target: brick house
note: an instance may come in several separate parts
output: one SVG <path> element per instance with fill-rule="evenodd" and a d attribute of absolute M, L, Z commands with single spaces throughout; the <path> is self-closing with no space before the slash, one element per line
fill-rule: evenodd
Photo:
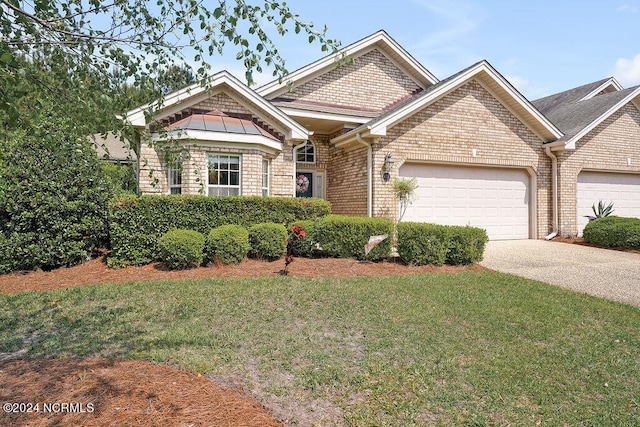
<path fill-rule="evenodd" d="M 208 91 L 196 85 L 167 96 L 160 108 L 155 109 L 153 126 L 146 117 L 147 105 L 128 112 L 127 119 L 139 129 L 140 186 L 142 193 L 319 197 L 331 201 L 334 213 L 396 218 L 398 206 L 391 190 L 394 177 L 417 178 L 417 198 L 403 219 L 484 227 L 492 239 L 543 238 L 552 233 L 577 234 L 584 225 L 584 207 L 613 195 L 617 215 L 640 216 L 640 88 L 624 89 L 611 78 L 530 103 L 485 60 L 440 81 L 382 30 L 345 48 L 339 53 L 353 60 L 338 67 L 330 55 L 289 74 L 283 82 L 274 81 L 253 91 L 226 71 L 211 76 Z M 171 140 L 172 157 L 157 147 L 162 139 Z M 624 203 L 619 195 L 624 190 Z"/>

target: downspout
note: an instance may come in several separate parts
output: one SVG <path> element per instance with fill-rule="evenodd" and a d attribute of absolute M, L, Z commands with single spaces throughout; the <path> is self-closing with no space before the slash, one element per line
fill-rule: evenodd
<path fill-rule="evenodd" d="M 356 133 L 356 140 L 361 144 L 367 147 L 367 169 L 368 173 L 367 186 L 367 202 L 368 216 L 372 218 L 372 195 L 373 175 L 372 171 L 373 165 L 373 152 L 372 145 L 362 139 L 360 133 Z"/>
<path fill-rule="evenodd" d="M 293 147 L 293 197 L 295 198 L 297 194 L 296 188 L 297 172 L 297 158 L 298 150 L 305 147 L 307 145 L 308 139 L 301 144 Z"/>
<path fill-rule="evenodd" d="M 552 233 L 546 236 L 546 240 L 550 240 L 557 236 L 559 232 L 558 209 L 558 192 L 557 173 L 558 169 L 557 162 L 557 157 L 553 154 L 551 150 L 551 146 L 546 146 L 545 151 L 546 155 L 551 159 L 552 165 L 552 225 L 553 229 Z"/>

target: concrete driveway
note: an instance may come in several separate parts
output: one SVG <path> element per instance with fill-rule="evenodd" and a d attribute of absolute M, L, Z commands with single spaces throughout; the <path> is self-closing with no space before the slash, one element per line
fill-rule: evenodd
<path fill-rule="evenodd" d="M 633 305 L 640 307 L 640 254 L 610 250 L 543 240 L 512 240 L 508 241 L 490 241 L 487 245 L 482 265 L 490 269 L 541 281 L 577 291 Z"/>

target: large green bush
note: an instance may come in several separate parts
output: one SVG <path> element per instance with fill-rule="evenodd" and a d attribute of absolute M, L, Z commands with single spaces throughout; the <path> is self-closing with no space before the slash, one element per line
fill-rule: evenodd
<path fill-rule="evenodd" d="M 315 234 L 324 253 L 329 256 L 336 257 L 376 260 L 384 259 L 390 256 L 392 246 L 393 224 L 390 220 L 383 218 L 355 217 L 336 215 L 329 215 L 318 221 L 315 228 Z M 365 247 L 371 236 L 385 235 L 389 237 L 376 246 L 369 254 L 365 254 Z"/>
<path fill-rule="evenodd" d="M 197 266 L 202 263 L 205 243 L 205 238 L 203 234 L 195 231 L 189 230 L 176 229 L 168 232 L 158 239 L 159 255 L 159 260 L 165 263 L 171 269 L 184 269 L 194 265 Z"/>
<path fill-rule="evenodd" d="M 397 249 L 399 257 L 406 263 L 412 265 L 424 265 L 429 264 L 440 266 L 446 263 L 449 250 L 449 231 L 446 226 L 434 224 L 409 222 L 402 222 L 397 225 Z"/>
<path fill-rule="evenodd" d="M 449 249 L 447 255 L 446 264 L 455 265 L 470 265 L 482 261 L 486 244 L 488 241 L 486 230 L 480 228 L 467 226 L 448 226 L 448 235 L 449 239 L 448 244 Z"/>
<path fill-rule="evenodd" d="M 135 194 L 137 190 L 137 180 L 135 166 L 134 164 L 126 163 L 113 163 L 102 160 L 101 162 L 101 166 L 106 178 L 107 183 L 114 195 L 131 194 Z"/>
<path fill-rule="evenodd" d="M 0 150 L 0 230 L 6 238 L 0 249 L 0 259 L 10 258 L 11 262 L 2 262 L 1 271 L 44 269 L 75 265 L 88 258 L 92 251 L 108 244 L 108 205 L 111 194 L 95 152 L 85 135 L 79 135 L 77 129 L 62 118 L 44 118 L 37 128 L 31 129 L 29 133 L 17 131 L 9 133 Z"/>
<path fill-rule="evenodd" d="M 584 229 L 583 234 L 584 240 L 590 243 L 610 247 L 640 249 L 640 219 L 636 218 L 628 218 L 612 216 L 590 221 Z"/>
<path fill-rule="evenodd" d="M 288 235 L 287 230 L 282 224 L 268 223 L 260 223 L 249 228 L 249 242 L 251 249 L 251 254 L 261 259 L 274 260 L 286 254 L 286 245 Z"/>
<path fill-rule="evenodd" d="M 330 212 L 330 205 L 327 201 L 316 199 L 262 197 L 218 197 L 175 195 L 146 195 L 142 196 L 125 196 L 115 199 L 112 204 L 110 226 L 112 252 L 108 262 L 111 267 L 146 264 L 157 257 L 157 238 L 172 228 L 192 229 L 207 235 L 211 229 L 227 224 L 234 224 L 246 227 L 259 223 L 272 222 L 287 225 L 297 220 L 311 220 L 325 216 Z"/>
<path fill-rule="evenodd" d="M 249 240 L 249 233 L 246 228 L 238 225 L 228 224 L 212 229 L 209 233 L 206 240 L 206 250 L 207 258 L 212 261 L 218 261 L 224 264 L 238 264 L 245 258 L 250 249 Z"/>

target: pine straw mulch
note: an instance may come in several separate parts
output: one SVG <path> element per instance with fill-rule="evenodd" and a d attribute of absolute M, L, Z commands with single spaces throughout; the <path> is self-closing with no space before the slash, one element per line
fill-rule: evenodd
<path fill-rule="evenodd" d="M 175 369 L 137 361 L 123 361 L 84 359 L 60 359 L 56 360 L 17 360 L 0 362 L 0 402 L 4 405 L 10 402 L 29 404 L 20 412 L 7 412 L 5 407 L 0 414 L 0 425 L 5 426 L 43 427 L 48 426 L 213 426 L 252 426 L 279 427 L 284 425 L 272 417 L 268 409 L 239 390 L 223 387 L 203 377 Z M 24 412 L 28 408 L 33 412 Z"/>
<path fill-rule="evenodd" d="M 137 361 L 101 360 L 89 359 L 21 360 L 22 352 L 10 354 L 0 352 L 0 403 L 40 403 L 39 412 L 23 413 L 0 412 L 0 425 L 39 427 L 44 426 L 198 426 L 284 426 L 274 418 L 270 410 L 238 389 L 224 387 L 204 377 L 168 367 Z M 284 259 L 273 262 L 247 260 L 236 266 L 211 266 L 171 272 L 158 263 L 140 267 L 109 269 L 104 256 L 74 267 L 45 272 L 16 273 L 0 276 L 0 293 L 12 293 L 145 280 L 173 280 L 212 277 L 252 277 L 279 276 L 284 266 Z M 358 277 L 395 276 L 428 273 L 444 273 L 486 270 L 478 265 L 463 267 L 408 266 L 392 262 L 362 262 L 351 259 L 319 258 L 315 259 L 297 258 L 289 267 L 289 277 Z M 44 403 L 50 405 L 46 409 L 64 412 L 45 412 Z M 68 412 L 72 409 L 86 412 Z M 74 404 L 65 407 L 61 404 Z"/>

